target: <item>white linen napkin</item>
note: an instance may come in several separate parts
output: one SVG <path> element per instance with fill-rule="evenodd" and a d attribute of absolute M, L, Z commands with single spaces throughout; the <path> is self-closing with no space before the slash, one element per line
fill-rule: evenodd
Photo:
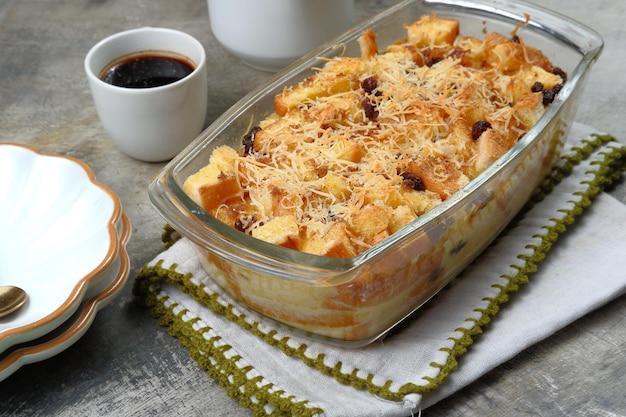
<path fill-rule="evenodd" d="M 603 143 L 589 136 L 594 130 L 575 123 L 569 136 L 558 174 L 574 169 L 560 181 L 553 178 L 558 185 L 511 227 L 466 270 L 397 332 L 365 348 L 353 349 L 333 347 L 294 335 L 235 303 L 214 284 L 200 266 L 190 242 L 183 238 L 151 261 L 137 277 L 135 290 L 169 329 L 189 350 L 192 357 L 235 398 L 258 415 L 277 413 L 281 415 L 341 417 L 360 416 L 409 416 L 433 404 L 465 386 L 526 348 L 626 291 L 626 276 L 614 272 L 626 270 L 626 228 L 614 226 L 626 224 L 626 206 L 604 193 L 598 193 L 603 180 L 611 176 L 611 157 L 621 158 L 616 173 L 623 169 L 624 145 L 614 142 Z M 589 279 L 592 267 L 594 279 Z"/>

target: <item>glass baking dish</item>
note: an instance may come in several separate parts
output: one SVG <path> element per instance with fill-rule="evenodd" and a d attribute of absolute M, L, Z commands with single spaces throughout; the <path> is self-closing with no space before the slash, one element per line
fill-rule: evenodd
<path fill-rule="evenodd" d="M 346 347 L 364 346 L 379 338 L 421 306 L 448 283 L 485 249 L 519 211 L 556 161 L 576 112 L 576 103 L 591 65 L 601 53 L 603 41 L 597 33 L 579 23 L 537 6 L 509 0 L 406 0 L 356 26 L 346 33 L 295 62 L 243 98 L 205 130 L 193 143 L 166 166 L 149 187 L 149 196 L 154 206 L 171 225 L 196 245 L 203 268 L 222 289 L 240 303 L 301 334 Z M 556 65 L 568 72 L 568 81 L 538 123 L 502 157 L 465 187 L 436 207 L 372 248 L 352 258 L 332 258 L 313 255 L 266 243 L 229 227 L 209 215 L 183 192 L 183 181 L 207 164 L 212 150 L 217 146 L 228 145 L 238 148 L 245 133 L 273 112 L 273 98 L 286 86 L 293 85 L 313 74 L 314 68 L 322 66 L 328 57 L 360 55 L 358 39 L 363 30 L 370 28 L 378 35 L 377 43 L 382 47 L 407 36 L 403 25 L 433 13 L 438 16 L 460 20 L 461 34 L 482 38 L 486 32 L 496 31 L 507 36 L 519 25 L 517 33 L 528 44 L 537 47 Z"/>

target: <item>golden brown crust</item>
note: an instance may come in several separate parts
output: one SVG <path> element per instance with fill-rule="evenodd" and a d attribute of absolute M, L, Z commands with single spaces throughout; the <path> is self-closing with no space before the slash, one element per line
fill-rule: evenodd
<path fill-rule="evenodd" d="M 406 26 L 407 32 L 407 39 L 409 43 L 419 48 L 426 47 L 433 47 L 439 45 L 452 45 L 458 36 L 460 25 L 458 20 L 446 19 L 433 16 L 424 16 L 419 20 L 411 24 Z"/>
<path fill-rule="evenodd" d="M 359 43 L 361 51 L 361 57 L 365 59 L 370 58 L 378 54 L 378 47 L 376 41 L 377 36 L 371 29 L 367 29 L 362 35 L 359 39 Z"/>
<path fill-rule="evenodd" d="M 284 116 L 289 111 L 308 101 L 312 101 L 319 97 L 325 97 L 343 93 L 358 88 L 358 81 L 355 76 L 360 70 L 362 61 L 357 58 L 347 58 L 340 60 L 336 60 L 330 61 L 323 71 L 317 73 L 295 86 L 287 87 L 279 94 L 274 98 L 274 109 L 277 115 Z"/>

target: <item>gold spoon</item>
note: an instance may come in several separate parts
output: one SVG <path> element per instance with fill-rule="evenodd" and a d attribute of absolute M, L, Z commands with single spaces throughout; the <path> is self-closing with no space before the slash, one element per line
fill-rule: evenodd
<path fill-rule="evenodd" d="M 4 286 L 0 286 L 0 317 L 3 317 L 12 313 L 16 311 L 23 306 L 27 299 L 28 298 L 26 293 L 23 289 L 13 286 L 8 285 Z"/>

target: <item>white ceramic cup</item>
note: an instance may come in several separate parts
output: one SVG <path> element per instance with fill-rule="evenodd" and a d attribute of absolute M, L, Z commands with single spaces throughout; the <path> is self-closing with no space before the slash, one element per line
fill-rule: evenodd
<path fill-rule="evenodd" d="M 267 71 L 276 71 L 325 42 L 346 31 L 352 24 L 353 0 L 207 0 L 212 31 L 217 40 L 231 53 L 250 66 Z"/>
<path fill-rule="evenodd" d="M 106 132 L 121 151 L 136 159 L 151 162 L 165 161 L 172 158 L 191 142 L 201 131 L 205 121 L 207 106 L 207 82 L 206 55 L 203 46 L 193 37 L 183 32 L 164 28 L 144 27 L 118 33 L 106 38 L 95 45 L 88 53 L 84 62 L 85 69 L 98 116 Z M 163 86 L 144 88 L 125 88 L 106 83 L 99 78 L 102 72 L 109 64 L 124 55 L 154 51 L 173 52 L 184 56 L 194 64 L 195 68 L 192 73 L 177 81 Z"/>

